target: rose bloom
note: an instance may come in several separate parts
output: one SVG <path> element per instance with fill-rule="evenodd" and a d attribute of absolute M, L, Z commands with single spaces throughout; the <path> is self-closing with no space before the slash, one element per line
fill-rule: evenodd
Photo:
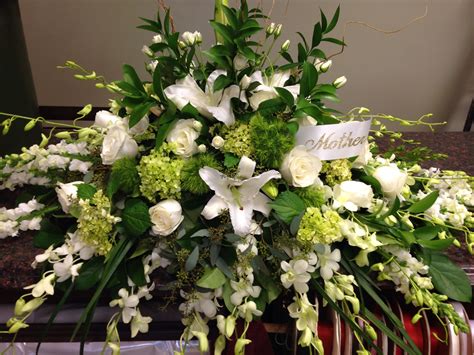
<path fill-rule="evenodd" d="M 177 146 L 174 149 L 174 153 L 181 156 L 186 157 L 190 157 L 198 151 L 198 147 L 195 141 L 199 136 L 199 132 L 195 129 L 197 120 L 191 119 L 179 119 L 170 131 L 166 139 L 168 143 L 173 143 Z"/>
<path fill-rule="evenodd" d="M 370 207 L 373 196 L 373 192 L 371 186 L 359 181 L 345 181 L 340 184 L 335 185 L 333 190 L 334 194 L 334 207 L 338 208 L 338 207 L 342 206 L 351 211 L 357 211 L 359 207 L 366 208 Z"/>
<path fill-rule="evenodd" d="M 406 172 L 402 171 L 394 164 L 389 164 L 391 165 L 381 166 L 376 169 L 373 174 L 373 177 L 378 180 L 381 185 L 383 194 L 388 198 L 394 200 L 396 196 L 400 194 L 407 180 L 408 176 Z"/>
<path fill-rule="evenodd" d="M 169 200 L 164 200 L 149 209 L 150 218 L 153 225 L 152 230 L 153 234 L 160 236 L 167 236 L 174 232 L 182 222 L 184 218 L 182 214 L 182 210 L 181 206 L 178 201 L 171 199 L 167 199 Z"/>
<path fill-rule="evenodd" d="M 138 145 L 134 139 L 130 137 L 130 136 L 124 124 L 117 124 L 112 126 L 108 129 L 107 133 L 103 140 L 101 156 L 103 164 L 106 165 L 112 165 L 115 161 L 125 157 L 135 157 L 138 153 Z"/>
<path fill-rule="evenodd" d="M 296 187 L 307 187 L 312 185 L 316 182 L 322 166 L 321 160 L 317 157 L 309 153 L 304 146 L 300 145 L 293 148 L 284 158 L 280 171 L 283 177 L 287 182 Z"/>

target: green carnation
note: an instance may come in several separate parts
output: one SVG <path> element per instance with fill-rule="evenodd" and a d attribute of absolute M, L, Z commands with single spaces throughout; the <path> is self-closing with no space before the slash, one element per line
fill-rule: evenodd
<path fill-rule="evenodd" d="M 271 119 L 265 118 L 258 113 L 251 118 L 250 122 L 251 138 L 254 149 L 254 154 L 259 163 L 269 168 L 279 168 L 282 162 L 284 155 L 294 147 L 295 143 L 295 138 L 288 128 L 286 122 L 276 119 Z"/>
<path fill-rule="evenodd" d="M 342 219 L 336 211 L 328 210 L 322 213 L 320 209 L 315 207 L 308 207 L 301 221 L 297 235 L 297 239 L 302 242 L 307 242 L 325 244 L 330 244 L 339 241 L 343 239 L 340 228 L 340 223 Z"/>
<path fill-rule="evenodd" d="M 172 145 L 164 142 L 158 150 L 153 150 L 150 155 L 142 157 L 138 168 L 138 172 L 141 179 L 140 191 L 146 198 L 152 202 L 156 202 L 156 195 L 158 194 L 162 200 L 170 198 L 175 199 L 180 198 L 181 192 L 181 173 L 184 163 L 183 159 L 171 157 Z"/>
<path fill-rule="evenodd" d="M 181 174 L 182 178 L 181 185 L 182 189 L 197 194 L 203 194 L 209 191 L 209 187 L 201 178 L 199 174 L 200 169 L 206 166 L 219 170 L 220 169 L 220 165 L 214 156 L 207 153 L 196 155 L 185 161 Z"/>

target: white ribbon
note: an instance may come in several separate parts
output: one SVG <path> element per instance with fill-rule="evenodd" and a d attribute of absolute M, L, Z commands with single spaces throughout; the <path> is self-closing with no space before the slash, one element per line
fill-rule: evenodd
<path fill-rule="evenodd" d="M 368 137 L 371 124 L 371 119 L 363 122 L 356 122 L 358 121 L 337 124 L 314 126 L 310 126 L 300 127 L 296 135 L 297 145 L 304 145 L 310 153 L 318 157 L 322 160 L 333 160 L 358 156 L 361 152 Z"/>

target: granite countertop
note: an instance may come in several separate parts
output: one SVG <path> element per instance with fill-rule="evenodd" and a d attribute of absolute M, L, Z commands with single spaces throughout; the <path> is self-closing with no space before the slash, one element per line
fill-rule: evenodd
<path fill-rule="evenodd" d="M 0 240 L 0 303 L 13 302 L 15 297 L 22 293 L 22 288 L 36 282 L 40 271 L 32 269 L 31 264 L 35 256 L 41 252 L 33 247 L 33 240 L 34 232 L 31 233 L 22 233 L 19 237 Z M 474 132 L 466 132 L 416 133 L 405 133 L 405 137 L 418 140 L 424 145 L 431 148 L 436 152 L 448 154 L 449 159 L 423 164 L 427 167 L 431 165 L 450 170 L 463 170 L 474 176 Z M 465 250 L 454 248 L 448 252 L 453 260 L 465 268 L 474 284 L 474 257 L 470 256 Z M 5 192 L 0 192 L 0 206 L 7 206 L 13 199 L 11 193 Z M 381 152 L 389 147 L 389 141 L 383 138 L 380 142 Z"/>

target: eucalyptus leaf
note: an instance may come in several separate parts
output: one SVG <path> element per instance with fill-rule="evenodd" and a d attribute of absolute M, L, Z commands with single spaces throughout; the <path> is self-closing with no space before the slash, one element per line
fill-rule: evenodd
<path fill-rule="evenodd" d="M 218 269 L 220 268 L 206 268 L 203 275 L 196 283 L 196 285 L 203 288 L 212 289 L 216 289 L 224 285 L 226 281 L 226 276 Z"/>
<path fill-rule="evenodd" d="M 189 271 L 193 270 L 196 266 L 199 258 L 199 246 L 196 246 L 193 250 L 189 255 L 186 261 L 185 266 L 185 271 L 189 272 Z"/>

